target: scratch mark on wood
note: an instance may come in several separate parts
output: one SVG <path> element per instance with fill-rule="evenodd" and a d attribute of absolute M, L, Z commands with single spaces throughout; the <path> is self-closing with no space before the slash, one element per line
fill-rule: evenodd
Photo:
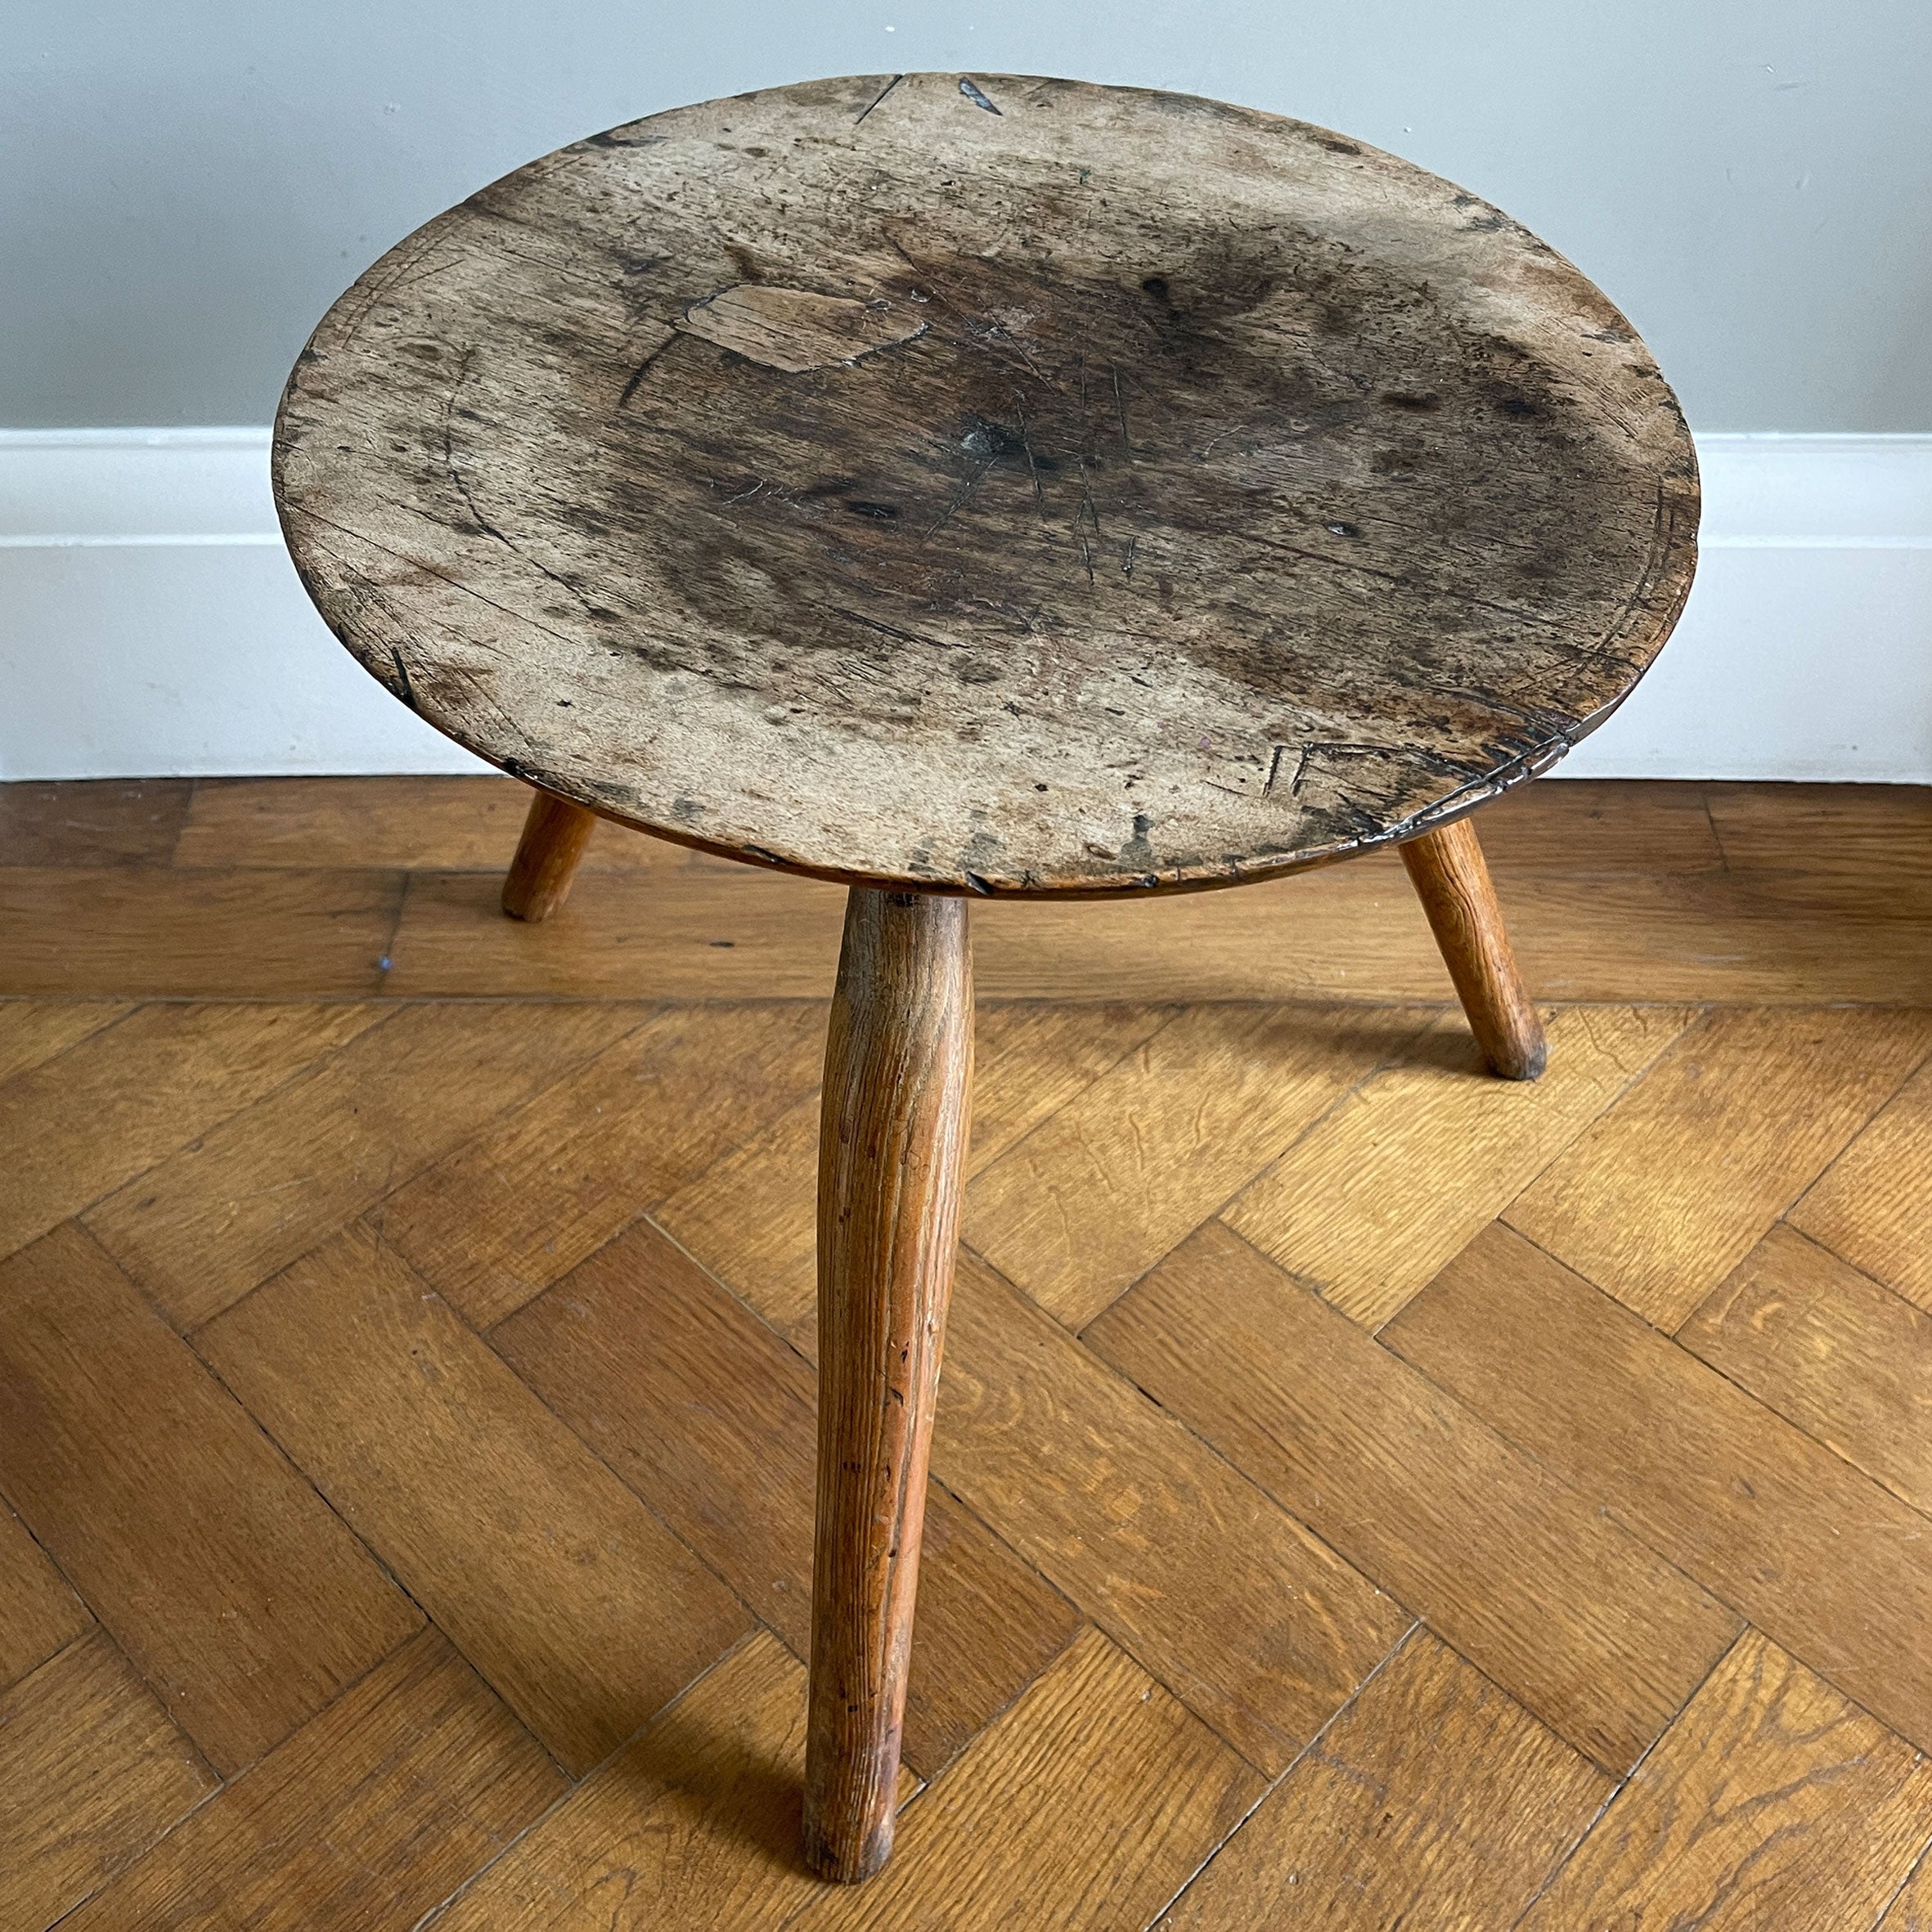
<path fill-rule="evenodd" d="M 1044 492 L 1035 455 L 1031 441 L 1023 409 L 1015 407 L 1019 438 L 1027 465 L 1040 519 L 1043 523 L 1049 521 Z"/>
<path fill-rule="evenodd" d="M 867 106 L 855 119 L 853 125 L 856 127 L 862 123 L 873 110 L 900 84 L 905 77 L 902 74 L 894 75 L 886 86 Z"/>
<path fill-rule="evenodd" d="M 675 334 L 668 334 L 645 355 L 631 372 L 622 389 L 613 414 L 620 415 L 629 404 L 657 358 L 675 338 Z"/>
<path fill-rule="evenodd" d="M 919 645 L 932 649 L 942 650 L 961 648 L 946 640 L 928 636 L 869 617 L 848 609 L 834 607 L 835 613 L 854 623 L 901 642 Z M 853 666 L 847 667 L 856 672 L 860 667 Z"/>
<path fill-rule="evenodd" d="M 456 463 L 453 444 L 454 413 L 457 398 L 468 380 L 476 352 L 474 345 L 465 349 L 460 362 L 458 371 L 444 408 L 443 425 L 443 452 L 444 470 L 452 484 L 456 488 L 475 526 L 566 592 L 591 614 L 590 604 L 577 586 L 530 555 L 481 512 L 468 481 Z"/>
<path fill-rule="evenodd" d="M 922 536 L 921 542 L 929 540 L 961 509 L 970 502 L 994 466 L 996 458 L 989 456 L 952 496 L 939 516 Z"/>

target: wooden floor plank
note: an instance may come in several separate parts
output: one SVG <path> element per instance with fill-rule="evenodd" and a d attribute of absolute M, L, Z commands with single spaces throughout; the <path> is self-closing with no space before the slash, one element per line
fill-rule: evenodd
<path fill-rule="evenodd" d="M 1684 1008 L 1567 1008 L 1548 1019 L 1549 1068 L 1536 1082 L 1503 1081 L 1492 1076 L 1458 1013 L 1346 1099 L 1223 1210 L 1222 1220 L 1363 1326 L 1377 1328 L 1525 1188 L 1669 1045 L 1693 1017 Z"/>
<path fill-rule="evenodd" d="M 998 1534 L 1261 1770 L 1277 1776 L 1400 1638 L 1410 1618 L 1143 1394 L 1123 1382 L 984 1265 L 963 1254 L 955 1287 L 934 1438 L 933 1471 Z"/>
<path fill-rule="evenodd" d="M 1580 1926 L 1698 1927 L 1701 1932 L 1862 1932 L 1887 1906 L 1932 1835 L 1932 1764 L 1755 1631 L 1741 1639 L 1523 1921 L 1521 1932 L 1574 1932 Z"/>
<path fill-rule="evenodd" d="M 335 778 L 216 779 L 200 781 L 173 856 L 177 867 L 335 868 L 484 872 L 501 878 L 514 855 L 532 794 L 531 788 L 508 776 L 367 776 L 353 781 L 354 809 L 345 809 L 345 781 Z M 647 871 L 694 862 L 699 854 L 617 825 L 599 825 L 580 865 L 586 876 L 610 871 Z"/>
<path fill-rule="evenodd" d="M 361 834 L 371 858 L 452 862 L 448 871 L 417 871 L 393 957 L 396 991 L 416 993 L 714 997 L 825 996 L 836 950 L 838 888 L 681 859 L 665 870 L 645 840 L 600 832 L 590 863 L 616 869 L 550 926 L 526 928 L 501 917 L 492 878 L 510 833 L 477 821 L 516 815 L 522 788 L 487 780 L 306 780 L 312 811 L 250 825 L 246 788 L 206 787 L 209 832 L 183 842 L 197 866 L 227 848 L 232 865 L 278 866 L 306 842 L 315 871 L 290 870 L 275 908 L 259 895 L 264 882 L 207 872 L 178 885 L 200 904 L 198 916 L 156 922 L 159 898 L 140 889 L 65 888 L 18 866 L 10 892 L 23 910 L 78 912 L 80 946 L 60 932 L 15 935 L 22 951 L 0 988 L 19 991 L 147 973 L 129 990 L 174 993 L 330 993 L 374 988 L 353 947 L 303 950 L 281 942 L 306 903 L 340 899 L 365 787 L 378 822 Z M 1927 789 L 1867 788 L 1874 801 L 1792 806 L 1802 788 L 1669 787 L 1534 784 L 1483 813 L 1511 921 L 1539 995 L 1573 1000 L 1698 1000 L 1928 1001 L 1932 993 L 1925 935 L 1932 902 L 1910 860 Z M 1447 998 L 1447 982 L 1398 866 L 1372 858 L 1274 884 L 1154 903 L 981 908 L 981 991 L 996 996 L 1109 999 Z M 1729 833 L 1730 868 L 1713 869 L 1695 807 L 1700 789 Z M 484 812 L 458 788 L 496 785 L 503 802 Z M 209 917 L 243 941 L 245 953 L 207 941 Z M 1755 814 L 1764 828 L 1755 843 L 1741 821 Z M 1829 831 L 1807 835 L 1807 809 Z"/>
<path fill-rule="evenodd" d="M 133 787 L 1 788 L 0 1134 L 13 1155 L 0 1190 L 0 1493 L 28 1489 L 0 1519 L 0 1704 L 84 1660 L 123 1657 L 113 1694 L 78 1700 L 71 1733 L 0 1729 L 0 1835 L 14 1791 L 70 1810 L 71 1835 L 0 1864 L 0 1885 L 73 1854 L 82 1932 L 491 1925 L 1054 1924 L 1129 1932 L 1158 1915 L 1261 1787 L 1235 1760 L 1289 1774 L 1172 1907 L 1169 1925 L 1418 1925 L 1498 1932 L 1546 1880 L 1534 1932 L 1627 1925 L 1932 1932 L 1932 1804 L 1910 1746 L 1932 1746 L 1932 789 L 1536 783 L 1485 809 L 1479 826 L 1556 1054 L 1538 1086 L 1481 1079 L 1425 919 L 1391 854 L 1238 892 L 1067 905 L 975 904 L 979 1071 L 970 1171 L 980 1185 L 1062 1138 L 1032 1179 L 1069 1322 L 1124 1269 L 1136 1284 L 1075 1338 L 977 1259 L 964 1261 L 947 1354 L 908 1720 L 908 1808 L 887 1890 L 820 1886 L 797 1850 L 812 1460 L 816 1078 L 841 893 L 600 828 L 568 910 L 537 928 L 504 919 L 496 898 L 529 793 L 514 780 L 397 778 Z M 1310 1024 L 1299 1000 L 1369 1031 L 1405 1007 L 1430 1030 L 1215 1202 L 1202 1179 L 1267 1134 L 1301 1058 L 1276 1042 L 1121 1105 L 1136 1065 L 1269 1004 L 1284 1037 Z M 241 1338 L 256 1400 L 477 1658 L 464 1663 L 231 1395 L 142 1301 L 142 1286 L 199 1341 Z M 115 1796 L 143 1724 L 217 1791 L 180 1821 L 122 1827 Z M 1762 1628 L 1675 1719 L 1555 1878 L 1578 1817 L 1658 1729 L 1744 1612 Z M 566 1783 L 489 1675 L 593 1774 L 518 1843 Z M 351 1024 L 370 1028 L 272 1078 L 285 1027 Z M 1662 1334 L 1492 1218 L 1512 1213 L 1668 1331 Z M 1135 1879 L 1140 1835 L 1188 1802 L 1197 1762 L 1211 1795 Z M 186 1738 L 212 1723 L 283 1741 L 239 1742 L 213 1768 Z M 65 1220 L 81 1209 L 143 1274 L 131 1284 Z M 1098 1658 L 1120 1683 L 1036 1722 Z M 396 989 L 505 998 L 437 1015 Z"/>
<path fill-rule="evenodd" d="M 1932 1238 L 1927 1238 L 1928 1201 L 1932 1199 L 1932 1063 L 1926 1064 L 1907 1083 L 1790 1211 L 1790 1222 L 1854 1265 L 1884 1281 L 1924 1309 L 1932 1311 Z"/>
<path fill-rule="evenodd" d="M 1589 874 L 1707 873 L 1723 868 L 1724 855 L 1711 820 L 1710 794 L 1730 789 L 1700 781 L 1571 780 L 1558 774 L 1516 787 L 1483 807 L 1477 822 L 1483 848 L 1492 869 L 1506 881 L 1518 872 L 1563 870 Z"/>
<path fill-rule="evenodd" d="M 1932 1932 L 1932 1853 L 1922 1855 L 1918 1864 L 1891 1904 L 1874 1932 Z"/>
<path fill-rule="evenodd" d="M 840 941 L 845 895 L 841 887 L 739 865 L 615 874 L 586 880 L 561 910 L 537 925 L 505 919 L 499 903 L 500 882 L 487 874 L 414 873 L 392 949 L 391 991 L 400 996 L 546 996 L 703 1000 L 830 999 Z"/>
<path fill-rule="evenodd" d="M 0 867 L 0 993 L 140 997 L 308 998 L 371 995 L 384 990 L 388 943 L 401 903 L 404 875 L 391 872 L 193 873 L 129 866 Z"/>
<path fill-rule="evenodd" d="M 820 1102 L 815 1091 L 658 1206 L 653 1218 L 808 1355 L 815 1349 L 817 1157 Z M 1156 1032 L 1177 1009 L 1155 1006 L 1051 1006 L 982 1004 L 977 1017 L 972 1124 L 966 1158 L 968 1175 L 980 1172 Z"/>
<path fill-rule="evenodd" d="M 506 1009 L 463 1005 L 400 1009 L 316 1068 L 226 1121 L 90 1211 L 86 1224 L 181 1328 L 189 1328 L 211 1318 L 496 1116 L 564 1075 L 644 1018 L 638 1009 L 549 1007 Z"/>
<path fill-rule="evenodd" d="M 817 1087 L 824 1054 L 825 1013 L 814 1004 L 795 1003 L 663 1009 L 577 1070 L 546 1086 L 393 1194 L 380 1209 L 384 1237 L 476 1326 L 488 1327 L 512 1312 L 645 1211 Z"/>
<path fill-rule="evenodd" d="M 177 842 L 196 781 L 188 778 L 114 779 L 0 783 L 0 848 L 8 865 L 20 866 L 95 866 L 125 864 L 167 865 Z M 339 791 L 335 812 L 340 817 L 348 800 Z"/>
<path fill-rule="evenodd" d="M 505 1359 L 802 1659 L 809 1655 L 816 1445 L 815 1378 L 806 1364 L 647 1223 L 612 1243 L 496 1330 L 492 1338 Z M 929 1495 L 904 1737 L 906 1762 L 922 1776 L 930 1777 L 1064 1647 L 1078 1621 L 1073 1610 L 937 1485 Z"/>
<path fill-rule="evenodd" d="M 1844 882 L 1786 874 L 1590 873 L 1560 866 L 1548 870 L 1513 868 L 1498 874 L 1499 896 L 1529 986 L 1538 1000 L 1593 1003 L 1737 1001 L 1810 1004 L 1834 1000 L 1923 1004 L 1932 1000 L 1932 874 L 1916 879 L 1903 868 Z M 1148 901 L 992 905 L 974 909 L 979 983 L 988 995 L 1065 999 L 1449 1000 L 1452 992 L 1427 927 L 1395 858 L 1365 857 L 1275 883 Z"/>
<path fill-rule="evenodd" d="M 424 1932 L 667 1932 L 685 1926 L 715 1932 L 784 1926 L 826 1889 L 802 1862 L 801 1831 L 806 1724 L 806 1669 L 767 1632 L 759 1631 L 719 1664 L 465 1890 Z"/>
<path fill-rule="evenodd" d="M 1531 989 L 1539 999 L 1570 1002 L 1932 1003 L 1932 883 L 1897 869 L 1844 880 L 1786 873 L 1579 871 L 1559 866 L 1501 873 L 1500 896 Z M 977 983 L 982 998 L 1076 1001 L 1450 1000 L 1453 991 L 1398 859 L 1383 854 L 1268 883 L 1148 900 L 975 905 L 973 916 Z M 718 999 L 829 996 L 842 912 L 839 887 L 742 868 L 609 876 L 574 896 L 561 914 L 534 928 L 502 919 L 492 878 L 479 874 L 415 873 L 392 954 L 391 990 L 401 995 Z"/>
<path fill-rule="evenodd" d="M 885 1872 L 864 1887 L 828 1886 L 806 1873 L 798 1849 L 806 1690 L 804 1669 L 767 1636 L 757 1635 L 708 1675 L 433 1921 L 434 1932 L 643 1932 L 647 1928 L 702 1925 L 714 1932 L 944 1925 L 951 1932 L 1048 1924 L 1067 1932 L 1105 1932 L 1146 1924 L 1260 1793 L 1256 1775 L 1102 1637 L 1090 1632 L 901 1815 L 897 1850 Z"/>
<path fill-rule="evenodd" d="M 68 1223 L 0 1265 L 0 1488 L 184 1728 L 224 1776 L 258 1758 L 402 1642 L 420 1619 L 340 1521 L 92 1241 Z"/>
<path fill-rule="evenodd" d="M 1786 1225 L 1777 1226 L 1678 1331 L 1678 1339 L 1690 1351 L 1921 1511 L 1932 1511 L 1932 1318 Z M 1921 1203 L 1932 1215 L 1932 1193 Z"/>
<path fill-rule="evenodd" d="M 1614 1775 L 1624 1775 L 1651 1745 L 1738 1633 L 1737 1617 L 1561 1482 L 1224 1229 L 1210 1223 L 1099 1319 L 1085 1340 L 1337 1551 L 1432 1626 L 1551 1728 Z"/>
<path fill-rule="evenodd" d="M 1737 1263 L 1932 1049 L 1932 1015 L 1824 1010 L 1714 1012 L 1696 1025 L 1507 1211 L 1507 1223 L 1662 1329 L 1673 1331 Z"/>
<path fill-rule="evenodd" d="M 1253 1772 L 1103 1636 L 1090 1630 L 902 1814 L 893 1862 L 863 1888 L 824 1887 L 789 1932 L 888 1932 L 943 1925 L 950 1932 L 1000 1932 L 1017 1925 L 1053 1926 L 1056 1932 L 1112 1932 L 1148 1923 L 1253 1804 L 1263 1788 Z"/>
<path fill-rule="evenodd" d="M 1487 1932 L 1511 1925 L 1584 1831 L 1613 1787 L 1611 1782 L 1441 1642 L 1418 1629 L 1224 1846 L 1160 1923 L 1160 1932 L 1242 1932 L 1294 1924 L 1334 1927 L 1427 1927 L 1429 1932 Z"/>
<path fill-rule="evenodd" d="M 1903 872 L 1932 877 L 1932 786 L 1800 783 L 1731 783 L 1707 786 L 1708 806 L 1728 865 L 1733 869 L 1832 874 L 1854 881 L 1888 880 Z"/>
<path fill-rule="evenodd" d="M 741 1635 L 749 1620 L 735 1598 L 389 1249 L 359 1227 L 327 1243 L 202 1330 L 197 1341 L 212 1363 L 443 1630 L 575 1777 L 604 1757 Z"/>
<path fill-rule="evenodd" d="M 73 1591 L 13 1512 L 0 1504 L 0 1689 L 6 1689 L 88 1631 L 93 1620 Z"/>
<path fill-rule="evenodd" d="M 1932 1620 L 1932 1544 L 1921 1516 L 1678 1346 L 1499 1225 L 1480 1237 L 1382 1332 L 1389 1346 L 1570 1481 L 1849 1696 L 1925 1750 L 1932 1750 L 1932 1660 L 1923 1636 Z"/>
<path fill-rule="evenodd" d="M 11 1251 L 155 1164 L 182 1145 L 275 1090 L 384 1016 L 382 1007 L 367 1004 L 281 1005 L 195 1004 L 149 1005 L 0 1086 L 0 1143 L 8 1148 L 8 1184 L 0 1197 L 0 1255 Z"/>
<path fill-rule="evenodd" d="M 1200 1007 L 1180 1014 L 977 1176 L 968 1188 L 961 1238 L 1039 1304 L 1072 1328 L 1081 1327 L 1265 1166 L 1380 1063 L 1403 1055 L 1432 1017 L 1418 1009 Z"/>
<path fill-rule="evenodd" d="M 14 1932 L 41 1932 L 92 1893 L 214 1787 L 216 1778 L 105 1634 L 98 1633 L 70 1647 L 0 1698 L 0 1922 Z"/>
<path fill-rule="evenodd" d="M 406 1932 L 569 1788 L 555 1766 L 438 1633 L 425 1631 L 263 1761 L 230 1784 L 62 1927 L 62 1932 L 175 1932 L 191 1926 L 212 1932 Z"/>
<path fill-rule="evenodd" d="M 122 1018 L 133 1009 L 126 1003 L 101 1000 L 41 1000 L 24 998 L 0 999 L 0 1081 L 9 1081 Z"/>
<path fill-rule="evenodd" d="M 971 1133 L 967 1157 L 968 1175 L 977 1175 L 999 1159 L 1041 1122 L 1079 1097 L 1177 1016 L 1174 1006 L 1115 1004 L 1094 1007 L 1016 1003 L 981 1006 L 976 1017 L 974 1080 Z"/>
<path fill-rule="evenodd" d="M 815 1359 L 817 1243 L 815 1223 L 820 1096 L 815 1090 L 663 1202 L 653 1211 L 652 1220 L 757 1311 L 766 1323 L 806 1355 Z"/>

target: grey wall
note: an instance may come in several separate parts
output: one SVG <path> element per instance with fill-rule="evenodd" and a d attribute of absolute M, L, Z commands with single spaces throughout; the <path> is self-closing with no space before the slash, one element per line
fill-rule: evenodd
<path fill-rule="evenodd" d="M 0 422 L 16 426 L 263 422 L 313 319 L 368 261 L 438 209 L 523 160 L 602 127 L 681 102 L 819 74 L 925 67 L 1063 74 L 1188 90 L 1315 119 L 1402 153 L 1500 203 L 1583 266 L 1646 332 L 1701 429 L 1932 430 L 1931 8 L 1925 0 L 687 0 L 676 7 L 595 0 L 0 0 Z"/>

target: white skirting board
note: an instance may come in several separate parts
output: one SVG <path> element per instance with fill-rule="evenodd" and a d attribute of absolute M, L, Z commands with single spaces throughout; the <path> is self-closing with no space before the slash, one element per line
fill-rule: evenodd
<path fill-rule="evenodd" d="M 0 430 L 0 779 L 475 771 L 483 766 L 403 710 L 336 645 L 308 603 L 281 545 L 269 496 L 266 429 Z M 1718 435 L 1698 438 L 1705 496 L 1701 563 L 1690 604 L 1662 658 L 1625 707 L 1559 768 L 1570 775 L 1932 783 L 1932 436 Z"/>

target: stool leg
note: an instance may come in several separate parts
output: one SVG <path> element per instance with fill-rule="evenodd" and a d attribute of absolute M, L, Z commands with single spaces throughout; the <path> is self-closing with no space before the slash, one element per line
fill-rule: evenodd
<path fill-rule="evenodd" d="M 875 1873 L 890 1853 L 932 1423 L 957 1238 L 972 1066 L 973 995 L 966 901 L 959 899 L 855 887 L 850 892 L 829 1036 L 822 1108 L 818 1215 L 820 1373 L 817 1500 L 804 1836 L 806 1860 L 824 1877 L 851 1883 Z"/>
<path fill-rule="evenodd" d="M 1548 1050 L 1539 1018 L 1521 978 L 1476 831 L 1466 818 L 1404 842 L 1400 849 L 1478 1043 L 1494 1073 L 1511 1080 L 1534 1080 L 1544 1069 Z"/>
<path fill-rule="evenodd" d="M 576 869 L 596 821 L 596 814 L 539 789 L 534 792 L 517 850 L 505 882 L 501 897 L 502 910 L 513 918 L 533 923 L 546 919 L 565 903 Z"/>

